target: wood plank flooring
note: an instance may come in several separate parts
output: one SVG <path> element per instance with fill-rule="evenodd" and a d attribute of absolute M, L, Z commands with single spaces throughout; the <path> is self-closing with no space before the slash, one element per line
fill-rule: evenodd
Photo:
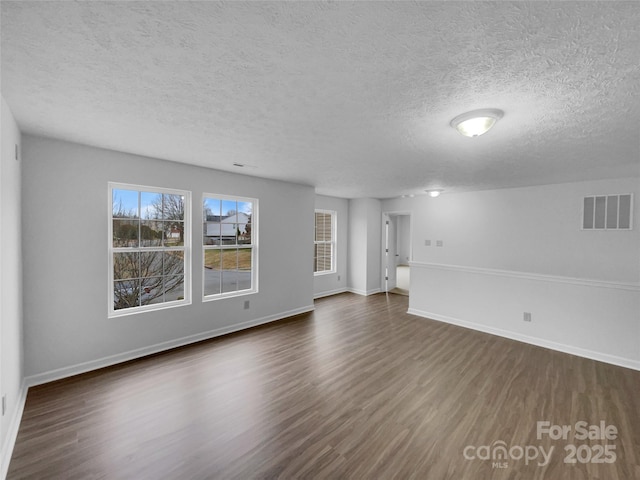
<path fill-rule="evenodd" d="M 30 389 L 9 471 L 8 479 L 312 479 L 575 479 L 618 480 L 640 479 L 640 372 L 605 364 L 421 318 L 406 314 L 408 297 L 382 294 L 369 297 L 344 294 L 317 300 L 315 312 Z M 537 437 L 537 421 L 574 427 L 576 422 L 613 425 L 619 430 L 615 440 L 574 440 L 572 431 L 567 440 Z M 581 463 L 597 456 L 598 445 L 614 445 L 614 463 Z M 564 463 L 566 445 L 574 444 L 580 452 L 576 463 Z M 483 460 L 486 452 L 500 452 L 499 446 L 507 446 L 505 459 Z M 541 465 L 540 447 L 553 451 L 547 464 Z M 523 455 L 535 448 L 539 456 L 529 462 Z"/>

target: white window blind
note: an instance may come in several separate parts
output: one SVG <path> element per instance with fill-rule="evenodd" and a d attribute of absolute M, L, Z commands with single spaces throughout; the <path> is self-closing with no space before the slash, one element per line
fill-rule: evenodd
<path fill-rule="evenodd" d="M 335 272 L 335 264 L 336 212 L 320 210 L 315 210 L 315 217 L 314 255 L 314 273 L 318 274 Z"/>

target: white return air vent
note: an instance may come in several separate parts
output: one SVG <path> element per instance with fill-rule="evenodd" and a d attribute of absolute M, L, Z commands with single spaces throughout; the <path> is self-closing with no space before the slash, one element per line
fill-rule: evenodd
<path fill-rule="evenodd" d="M 600 195 L 584 197 L 583 207 L 582 230 L 632 230 L 632 212 L 633 198 L 632 194 L 621 194 L 619 195 Z"/>

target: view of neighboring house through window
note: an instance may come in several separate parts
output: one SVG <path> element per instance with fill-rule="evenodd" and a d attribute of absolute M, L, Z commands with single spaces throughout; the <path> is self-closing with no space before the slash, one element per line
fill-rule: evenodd
<path fill-rule="evenodd" d="M 314 274 L 335 273 L 336 235 L 336 211 L 315 210 L 315 217 L 314 257 Z"/>
<path fill-rule="evenodd" d="M 190 303 L 189 280 L 190 229 L 189 222 L 190 192 L 111 183 L 110 187 L 111 217 L 109 226 L 110 312 L 112 316 Z"/>
<path fill-rule="evenodd" d="M 204 299 L 209 300 L 242 294 L 257 292 L 257 217 L 257 200 L 253 199 L 205 194 L 203 200 L 203 211 Z"/>

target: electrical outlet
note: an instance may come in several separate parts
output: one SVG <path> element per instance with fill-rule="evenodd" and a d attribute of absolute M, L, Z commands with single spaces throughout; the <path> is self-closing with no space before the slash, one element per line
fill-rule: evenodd
<path fill-rule="evenodd" d="M 6 395 L 3 395 L 2 398 L 2 416 L 4 416 L 6 411 Z"/>
<path fill-rule="evenodd" d="M 437 240 L 436 243 L 436 247 L 443 247 L 443 240 Z"/>
<path fill-rule="evenodd" d="M 425 246 L 431 246 L 431 240 L 425 240 Z"/>
<path fill-rule="evenodd" d="M 244 303 L 244 309 L 249 309 L 250 307 L 250 302 L 249 300 L 245 300 Z"/>
<path fill-rule="evenodd" d="M 532 321 L 532 317 L 530 312 L 524 312 L 523 316 L 523 320 L 526 322 L 530 322 Z"/>
<path fill-rule="evenodd" d="M 339 274 L 337 277 L 337 281 L 340 281 L 341 280 L 341 276 Z"/>

